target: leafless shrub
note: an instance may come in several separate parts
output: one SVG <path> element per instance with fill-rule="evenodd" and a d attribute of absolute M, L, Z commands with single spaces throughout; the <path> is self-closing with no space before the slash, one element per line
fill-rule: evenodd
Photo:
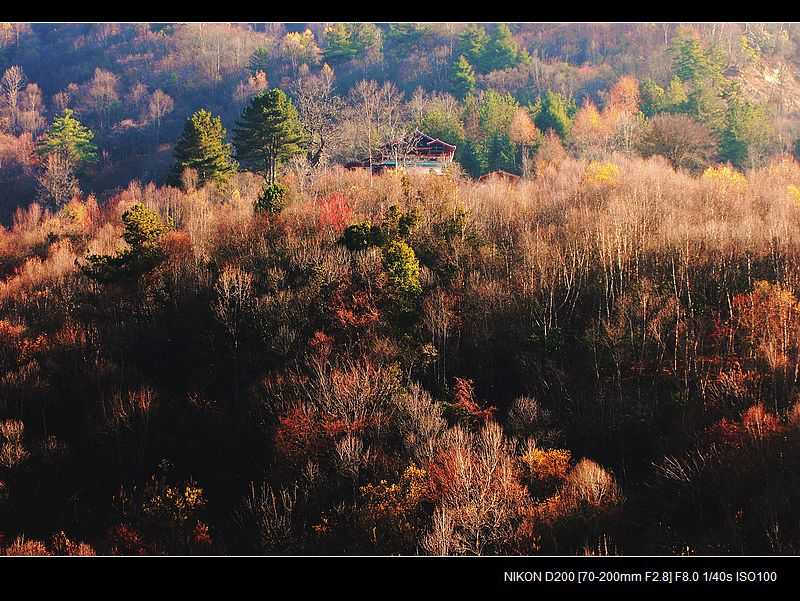
<path fill-rule="evenodd" d="M 424 548 L 455 554 L 482 555 L 508 552 L 520 543 L 518 527 L 526 515 L 530 500 L 517 478 L 514 463 L 500 426 L 495 422 L 488 422 L 478 434 L 472 435 L 458 427 L 450 430 L 454 435 L 431 468 L 438 498 L 438 516 L 423 543 Z M 449 541 L 444 539 L 449 533 Z"/>
<path fill-rule="evenodd" d="M 297 544 L 293 523 L 297 500 L 297 489 L 280 488 L 277 492 L 267 483 L 256 484 L 251 482 L 249 491 L 243 502 L 242 508 L 235 513 L 235 519 L 256 547 L 259 553 L 270 554 L 278 554 L 290 552 L 296 549 Z"/>
<path fill-rule="evenodd" d="M 447 423 L 442 414 L 441 406 L 433 400 L 430 394 L 415 381 L 409 387 L 408 392 L 397 396 L 398 414 L 397 420 L 399 432 L 404 439 L 405 448 L 419 464 L 432 460 L 440 446 L 440 440 L 447 427 Z"/>
<path fill-rule="evenodd" d="M 47 556 L 52 554 L 43 542 L 32 539 L 27 539 L 22 535 L 14 539 L 12 543 L 4 549 L 5 556 Z"/>
<path fill-rule="evenodd" d="M 361 467 L 369 460 L 369 451 L 364 452 L 364 445 L 361 438 L 351 433 L 346 433 L 343 437 L 336 441 L 335 446 L 335 453 L 338 472 L 353 480 L 358 476 Z"/>
<path fill-rule="evenodd" d="M 521 440 L 533 437 L 537 446 L 544 447 L 552 446 L 561 434 L 552 425 L 552 419 L 550 411 L 545 408 L 533 397 L 523 396 L 514 400 L 508 412 L 505 422 L 509 433 Z"/>
<path fill-rule="evenodd" d="M 25 461 L 29 454 L 24 445 L 23 441 L 24 425 L 22 421 L 15 420 L 0 421 L 0 465 L 9 470 L 18 469 L 21 464 Z"/>
<path fill-rule="evenodd" d="M 595 462 L 589 459 L 582 459 L 568 474 L 565 482 L 561 490 L 561 501 L 564 508 L 575 511 L 584 508 L 591 510 L 603 510 L 612 508 L 622 501 L 622 494 L 613 477 L 605 469 Z"/>

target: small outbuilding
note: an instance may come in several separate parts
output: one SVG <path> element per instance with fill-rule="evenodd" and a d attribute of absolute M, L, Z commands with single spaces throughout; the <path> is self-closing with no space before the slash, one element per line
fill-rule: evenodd
<path fill-rule="evenodd" d="M 515 184 L 521 179 L 520 176 L 503 170 L 499 170 L 499 169 L 483 175 L 478 178 L 478 182 L 504 181 Z"/>

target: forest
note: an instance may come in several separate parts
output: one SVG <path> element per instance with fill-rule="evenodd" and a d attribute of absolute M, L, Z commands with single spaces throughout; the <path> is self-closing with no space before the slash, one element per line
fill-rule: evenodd
<path fill-rule="evenodd" d="M 614 24 L 323 23 L 63 24 L 1 23 L 0 39 L 0 555 L 779 555 L 800 553 L 800 29 L 794 23 Z M 347 167 L 418 131 L 457 147 L 442 173 Z"/>

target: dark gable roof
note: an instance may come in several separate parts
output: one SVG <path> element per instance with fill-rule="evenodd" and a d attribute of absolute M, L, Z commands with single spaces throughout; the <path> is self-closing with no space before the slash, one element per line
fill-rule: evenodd
<path fill-rule="evenodd" d="M 436 138 L 434 138 L 416 129 L 414 133 L 409 134 L 403 139 L 403 143 L 415 142 L 415 148 L 430 147 L 440 145 L 450 152 L 454 152 L 457 147 L 453 145 Z M 397 141 L 393 141 L 382 144 L 381 148 L 390 148 L 397 144 Z"/>
<path fill-rule="evenodd" d="M 416 130 L 413 135 L 421 137 L 425 143 L 426 146 L 430 146 L 438 143 L 439 144 L 454 151 L 457 147 L 441 140 L 430 136 L 418 130 Z"/>

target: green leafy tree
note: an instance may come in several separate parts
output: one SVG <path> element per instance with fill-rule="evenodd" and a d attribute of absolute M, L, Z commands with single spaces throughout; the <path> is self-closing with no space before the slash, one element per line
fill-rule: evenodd
<path fill-rule="evenodd" d="M 378 224 L 373 225 L 368 219 L 367 221 L 351 224 L 344 231 L 342 235 L 341 242 L 349 251 L 354 252 L 364 250 L 373 246 L 379 245 L 382 239 L 382 233 Z"/>
<path fill-rule="evenodd" d="M 500 70 L 510 68 L 516 66 L 520 61 L 520 56 L 519 49 L 511 34 L 509 27 L 505 24 L 498 24 L 493 30 L 486 44 L 482 54 L 482 63 L 486 71 Z"/>
<path fill-rule="evenodd" d="M 480 70 L 483 70 L 483 62 L 484 53 L 489 37 L 485 30 L 482 26 L 472 25 L 462 32 L 459 38 L 457 52 L 465 57 L 474 65 L 478 66 Z"/>
<path fill-rule="evenodd" d="M 129 246 L 111 255 L 102 255 L 92 254 L 87 257 L 87 264 L 82 270 L 88 277 L 101 282 L 117 282 L 137 278 L 150 271 L 164 260 L 164 253 L 160 243 L 162 236 L 173 227 L 173 223 L 161 221 L 157 211 L 150 209 L 137 202 L 122 214 L 122 220 L 124 227 L 123 238 Z"/>
<path fill-rule="evenodd" d="M 566 139 L 572 122 L 570 115 L 570 108 L 569 104 L 564 96 L 556 92 L 548 91 L 544 97 L 540 101 L 535 119 L 535 124 L 540 131 L 545 132 L 551 129 L 555 131 L 562 140 Z"/>
<path fill-rule="evenodd" d="M 306 153 L 307 137 L 303 130 L 298 117 L 298 111 L 284 92 L 277 88 L 255 96 L 244 110 L 234 132 L 234 142 L 236 158 L 246 168 L 262 175 L 269 184 L 275 184 L 278 166 L 292 157 Z"/>
<path fill-rule="evenodd" d="M 673 58 L 673 64 L 674 70 L 681 80 L 688 81 L 703 79 L 710 74 L 711 64 L 708 56 L 703 48 L 698 36 L 692 29 L 681 29 L 673 38 L 670 48 Z"/>
<path fill-rule="evenodd" d="M 675 76 L 670 83 L 664 92 L 661 104 L 657 112 L 679 113 L 684 112 L 691 112 L 689 105 L 689 97 L 687 93 L 685 84 L 681 81 L 679 77 Z"/>
<path fill-rule="evenodd" d="M 709 81 L 701 81 L 695 83 L 684 106 L 686 111 L 718 133 L 724 129 L 728 107 L 718 88 Z"/>
<path fill-rule="evenodd" d="M 256 212 L 264 212 L 272 214 L 280 212 L 283 205 L 283 200 L 288 191 L 288 187 L 280 183 L 272 183 L 266 187 L 255 203 L 254 208 Z"/>
<path fill-rule="evenodd" d="M 487 138 L 496 134 L 508 133 L 510 125 L 519 107 L 519 103 L 509 94 L 501 94 L 493 90 L 489 90 L 483 97 L 479 110 L 480 120 L 480 124 Z"/>
<path fill-rule="evenodd" d="M 438 108 L 433 108 L 426 113 L 416 126 L 420 130 L 435 138 L 442 140 L 454 145 L 458 148 L 464 143 L 465 135 L 464 125 L 457 114 L 447 114 L 442 110 Z"/>
<path fill-rule="evenodd" d="M 326 28 L 325 35 L 327 46 L 323 54 L 325 62 L 332 65 L 338 65 L 354 59 L 361 60 L 369 58 L 376 58 L 382 47 L 382 38 L 380 29 L 373 23 L 334 23 Z"/>
<path fill-rule="evenodd" d="M 773 128 L 766 114 L 763 106 L 737 97 L 731 100 L 724 128 L 721 137 L 720 156 L 739 167 L 755 167 L 758 161 L 764 154 L 772 138 Z"/>
<path fill-rule="evenodd" d="M 94 134 L 73 117 L 74 112 L 70 108 L 65 108 L 60 115 L 56 117 L 37 146 L 37 152 L 44 156 L 56 155 L 67 163 L 73 170 L 78 171 L 86 164 L 98 162 L 97 148 L 93 142 Z"/>
<path fill-rule="evenodd" d="M 335 23 L 326 27 L 325 34 L 325 39 L 328 47 L 324 50 L 324 59 L 326 63 L 333 65 L 338 65 L 353 59 L 356 55 L 351 43 L 350 34 L 346 24 L 342 23 Z"/>
<path fill-rule="evenodd" d="M 515 145 L 510 141 L 507 135 L 500 133 L 496 133 L 491 136 L 487 143 L 487 163 L 486 168 L 489 172 L 497 170 L 502 170 L 512 172 L 519 172 L 519 167 L 517 159 L 517 153 Z"/>
<path fill-rule="evenodd" d="M 257 48 L 250 58 L 248 64 L 248 70 L 253 74 L 260 72 L 266 73 L 271 59 L 270 51 L 264 46 Z"/>
<path fill-rule="evenodd" d="M 209 111 L 202 109 L 186 120 L 182 136 L 176 145 L 174 153 L 176 161 L 171 173 L 171 179 L 173 183 L 178 184 L 182 173 L 187 168 L 191 168 L 197 171 L 201 184 L 211 181 L 222 184 L 228 181 L 236 170 L 236 164 L 231 157 L 231 144 L 224 142 L 227 131 L 223 128 L 220 116 L 214 118 Z"/>
<path fill-rule="evenodd" d="M 459 163 L 462 167 L 471 177 L 476 178 L 488 171 L 488 163 L 485 156 L 484 147 L 473 139 L 467 139 L 457 152 L 457 156 Z"/>
<path fill-rule="evenodd" d="M 450 89 L 456 97 L 462 100 L 475 88 L 476 83 L 475 72 L 466 57 L 462 54 L 454 63 L 450 77 Z"/>
<path fill-rule="evenodd" d="M 368 22 L 366 23 L 356 23 L 351 25 L 351 36 L 350 34 L 351 45 L 354 51 L 356 59 L 361 60 L 378 57 L 383 45 L 382 34 L 380 28 L 373 23 Z"/>
<path fill-rule="evenodd" d="M 427 24 L 409 23 L 391 23 L 386 31 L 384 35 L 384 42 L 385 52 L 395 59 L 399 59 L 414 51 L 422 41 L 429 28 Z"/>
<path fill-rule="evenodd" d="M 402 240 L 392 240 L 383 250 L 382 254 L 384 269 L 392 286 L 396 291 L 408 295 L 420 294 L 422 290 L 419 278 L 420 272 L 420 265 L 412 248 Z"/>

